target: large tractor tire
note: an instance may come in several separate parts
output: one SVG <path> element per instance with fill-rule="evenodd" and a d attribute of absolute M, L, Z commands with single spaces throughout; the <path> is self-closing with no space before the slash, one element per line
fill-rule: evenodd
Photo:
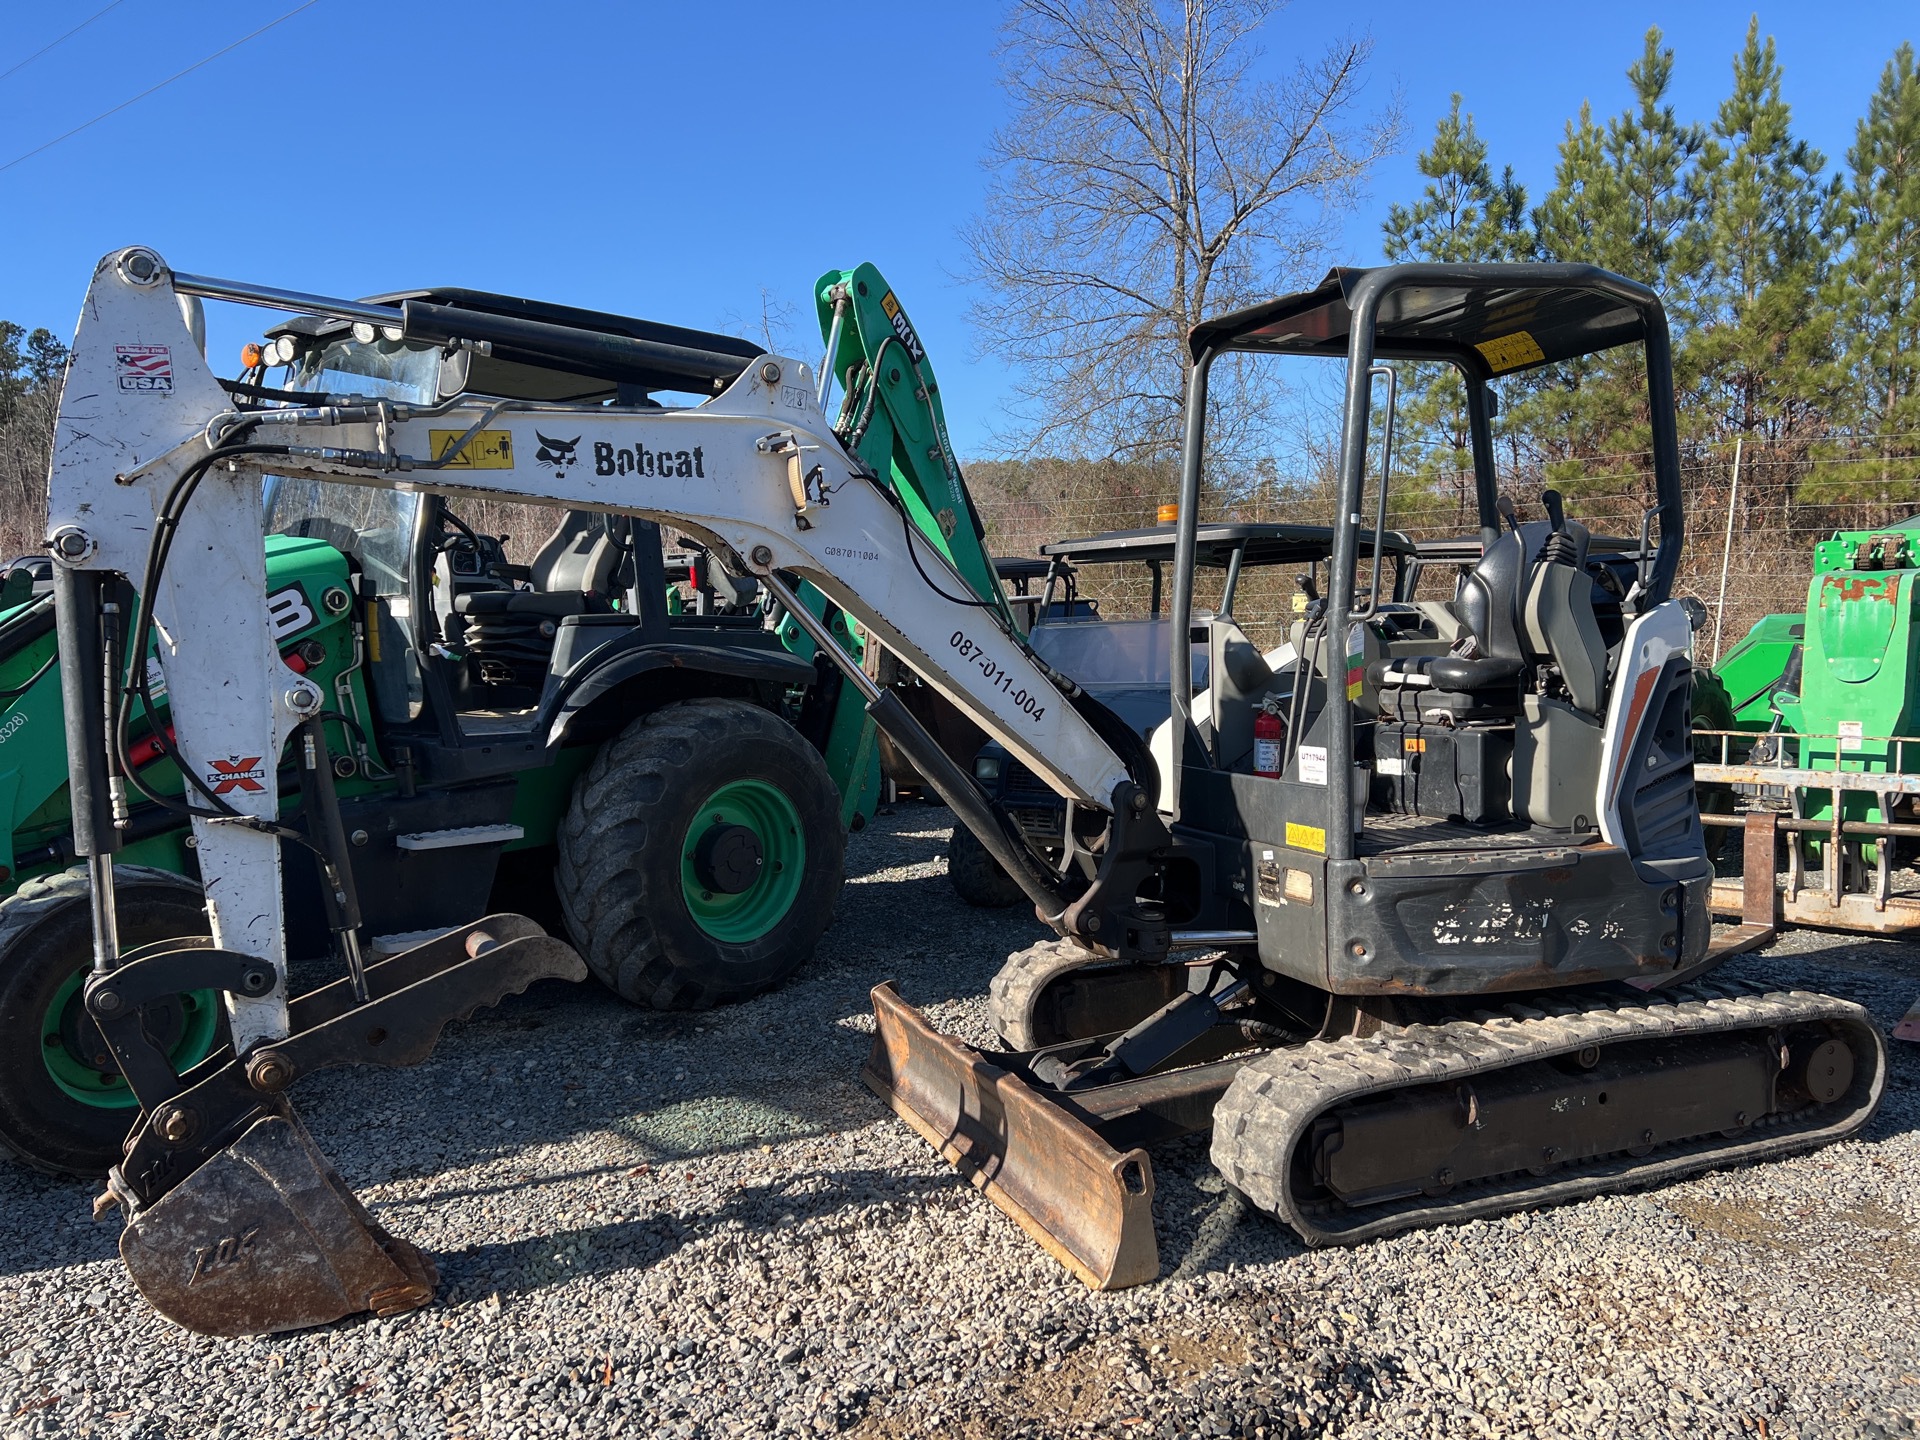
<path fill-rule="evenodd" d="M 819 754 L 789 725 L 757 705 L 717 697 L 676 703 L 639 719 L 606 745 L 577 782 L 559 835 L 556 886 L 570 935 L 594 975 L 626 1000 L 664 1010 L 700 1009 L 749 997 L 781 983 L 809 957 L 833 915 L 843 877 L 845 843 L 836 788 Z"/>
<path fill-rule="evenodd" d="M 84 867 L 27 882 L 0 904 L 0 1145 L 34 1168 L 57 1174 L 97 1178 L 120 1159 L 122 1142 L 138 1117 L 138 1105 L 82 1005 L 81 988 L 92 963 L 90 885 Z M 160 940 L 208 935 L 201 887 L 184 877 L 157 869 L 121 865 L 115 869 L 120 945 L 125 951 Z M 174 1066 L 183 1072 L 226 1043 L 224 1017 L 216 993 L 200 990 L 148 1006 L 149 1023 L 166 1043 Z"/>
<path fill-rule="evenodd" d="M 957 818 L 947 846 L 947 863 L 950 884 L 959 897 L 969 906 L 992 909 L 1008 908 L 1028 901 L 1025 893 L 966 825 Z"/>

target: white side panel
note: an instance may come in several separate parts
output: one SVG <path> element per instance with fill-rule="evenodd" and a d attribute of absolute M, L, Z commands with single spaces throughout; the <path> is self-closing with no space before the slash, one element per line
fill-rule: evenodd
<path fill-rule="evenodd" d="M 1632 778 L 1624 773 L 1627 756 L 1647 716 L 1657 677 L 1669 658 L 1676 654 L 1691 654 L 1692 628 L 1680 603 L 1669 600 L 1634 620 L 1626 632 L 1605 722 L 1598 806 L 1602 838 L 1612 845 L 1624 845 L 1619 803 Z"/>

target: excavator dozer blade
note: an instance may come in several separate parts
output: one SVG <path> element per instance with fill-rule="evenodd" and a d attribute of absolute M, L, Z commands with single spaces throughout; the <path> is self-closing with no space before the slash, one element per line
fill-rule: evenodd
<path fill-rule="evenodd" d="M 975 1050 L 935 1031 L 888 981 L 871 991 L 878 1029 L 862 1080 L 969 1180 L 1082 1281 L 1099 1290 L 1121 1289 L 1157 1279 L 1159 1263 L 1152 1211 L 1153 1179 L 1145 1150 L 1117 1151 L 1080 1119 L 1011 1072 L 994 1066 Z"/>
<path fill-rule="evenodd" d="M 432 1263 L 406 1242 L 391 1237 L 371 1219 L 290 1111 L 258 1119 L 236 1140 L 126 1225 L 119 1244 L 123 1261 L 143 1296 L 169 1320 L 203 1335 L 230 1336 L 270 1333 L 323 1325 L 367 1310 L 384 1317 L 426 1305 L 434 1296 L 438 1275 Z"/>

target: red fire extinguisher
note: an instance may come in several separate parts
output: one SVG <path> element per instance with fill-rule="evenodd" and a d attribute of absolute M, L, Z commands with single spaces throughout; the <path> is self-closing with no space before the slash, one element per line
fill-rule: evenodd
<path fill-rule="evenodd" d="M 1269 695 L 1254 718 L 1254 770 L 1257 775 L 1269 778 L 1279 778 L 1283 763 L 1285 725 L 1280 713 L 1278 700 Z"/>

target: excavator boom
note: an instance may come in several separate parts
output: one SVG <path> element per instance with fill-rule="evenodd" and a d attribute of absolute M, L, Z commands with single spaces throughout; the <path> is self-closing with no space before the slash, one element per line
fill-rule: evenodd
<path fill-rule="evenodd" d="M 360 960 L 352 921 L 340 922 L 350 976 L 340 987 L 289 1002 L 280 864 L 284 841 L 319 851 L 330 875 L 346 868 L 326 823 L 291 831 L 280 814 L 282 756 L 290 753 L 321 822 L 331 810 L 325 694 L 280 663 L 266 616 L 260 488 L 264 474 L 527 501 L 663 521 L 693 535 L 737 574 L 755 576 L 868 700 L 869 713 L 1014 868 L 1045 915 L 1112 953 L 1164 954 L 1166 932 L 1138 903 L 1128 870 L 1066 880 L 1039 867 L 991 813 L 960 769 L 834 639 L 801 589 L 810 584 L 1079 808 L 1114 817 L 1108 863 L 1156 843 L 1150 796 L 1103 735 L 1100 709 L 1032 654 L 998 588 L 948 445 L 931 371 L 896 299 L 870 265 L 829 278 L 822 290 L 841 317 L 831 355 L 849 387 L 843 438 L 826 419 L 813 366 L 777 356 L 712 356 L 677 342 L 405 300 L 377 305 L 177 274 L 138 246 L 99 262 L 75 338 L 50 479 L 48 542 L 54 560 L 76 842 L 93 878 L 96 944 L 86 1001 L 143 1107 L 108 1194 L 128 1215 L 122 1254 L 149 1299 L 184 1325 L 220 1334 L 302 1327 L 361 1309 L 404 1309 L 431 1296 L 430 1264 L 373 1225 L 300 1128 L 284 1092 L 304 1072 L 327 1065 L 417 1063 L 447 1021 L 546 976 L 584 977 L 580 958 L 518 917 L 496 916 L 370 967 Z M 210 372 L 182 315 L 204 298 L 304 310 L 383 331 L 391 343 L 546 357 L 598 376 L 706 397 L 665 409 L 645 393 L 612 405 L 494 399 L 465 393 L 429 406 L 361 395 L 234 398 Z M 158 686 L 163 681 L 211 919 L 212 944 L 123 955 L 115 933 L 112 857 L 127 810 L 127 730 Z M 193 987 L 224 992 L 235 1053 L 178 1076 L 139 1026 L 143 1002 Z M 154 642 L 160 675 L 121 663 Z"/>

